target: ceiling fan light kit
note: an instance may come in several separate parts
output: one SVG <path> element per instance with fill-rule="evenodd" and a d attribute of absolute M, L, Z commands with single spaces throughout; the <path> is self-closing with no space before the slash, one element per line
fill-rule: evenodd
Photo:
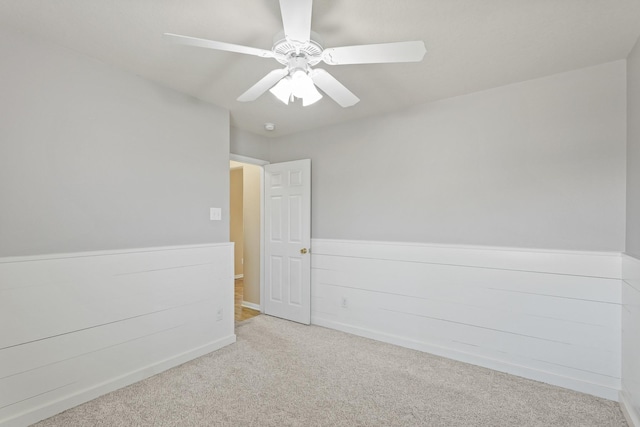
<path fill-rule="evenodd" d="M 423 41 L 414 41 L 339 47 L 324 49 L 318 35 L 311 31 L 312 0 L 279 0 L 284 30 L 275 36 L 272 50 L 268 50 L 173 34 L 165 32 L 165 37 L 174 42 L 179 44 L 233 52 L 275 59 L 287 67 L 271 71 L 239 97 L 237 101 L 244 102 L 254 101 L 268 90 L 278 99 L 287 105 L 296 98 L 302 99 L 303 107 L 313 104 L 323 97 L 318 88 L 342 107 L 349 107 L 359 102 L 359 98 L 355 95 L 324 69 L 311 68 L 322 61 L 329 65 L 343 65 L 406 62 L 420 62 L 427 51 Z"/>

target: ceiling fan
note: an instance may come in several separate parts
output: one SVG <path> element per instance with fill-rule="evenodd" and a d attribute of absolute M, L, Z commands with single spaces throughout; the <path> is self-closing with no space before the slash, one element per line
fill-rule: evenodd
<path fill-rule="evenodd" d="M 317 88 L 319 88 L 342 107 L 349 107 L 359 102 L 359 98 L 355 95 L 324 69 L 311 67 L 322 61 L 330 65 L 362 64 L 404 62 L 418 62 L 422 60 L 426 52 L 424 41 L 415 41 L 323 48 L 319 36 L 311 30 L 312 0 L 279 0 L 284 30 L 275 37 L 272 49 L 268 50 L 168 33 L 163 35 L 171 41 L 179 44 L 240 53 L 275 59 L 286 67 L 270 72 L 240 96 L 237 100 L 243 102 L 254 101 L 268 90 L 286 104 L 298 97 L 302 100 L 303 106 L 311 105 L 323 97 Z"/>

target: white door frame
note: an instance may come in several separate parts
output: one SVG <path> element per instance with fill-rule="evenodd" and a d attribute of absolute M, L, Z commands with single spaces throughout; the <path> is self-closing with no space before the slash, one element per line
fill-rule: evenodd
<path fill-rule="evenodd" d="M 270 164 L 270 162 L 265 160 L 239 155 L 230 153 L 229 160 L 231 160 L 243 163 L 255 165 L 260 167 L 260 285 L 259 283 L 260 291 L 260 312 L 264 314 L 264 300 L 263 296 L 265 291 L 264 268 L 265 261 L 264 257 L 265 253 L 265 245 L 264 214 L 265 207 L 264 194 L 264 179 L 265 175 L 264 166 Z"/>

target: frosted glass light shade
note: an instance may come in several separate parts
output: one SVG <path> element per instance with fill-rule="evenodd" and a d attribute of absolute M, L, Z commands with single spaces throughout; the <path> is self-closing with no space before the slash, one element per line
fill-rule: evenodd
<path fill-rule="evenodd" d="M 310 76 L 302 70 L 296 70 L 291 77 L 291 88 L 294 96 L 303 100 L 303 106 L 308 106 L 318 101 L 322 96 L 317 89 Z"/>
<path fill-rule="evenodd" d="M 323 97 L 321 93 L 316 89 L 315 85 L 313 85 L 313 90 L 308 92 L 303 99 L 303 106 L 307 106 L 313 104 L 318 101 Z"/>
<path fill-rule="evenodd" d="M 288 105 L 292 93 L 291 84 L 291 77 L 287 76 L 279 81 L 279 82 L 270 89 L 270 92 L 286 105 Z"/>
<path fill-rule="evenodd" d="M 282 79 L 270 89 L 270 92 L 282 102 L 287 105 L 292 96 L 302 99 L 304 107 L 316 102 L 322 98 L 322 94 L 317 89 L 309 75 L 302 70 L 295 70 L 293 74 Z"/>

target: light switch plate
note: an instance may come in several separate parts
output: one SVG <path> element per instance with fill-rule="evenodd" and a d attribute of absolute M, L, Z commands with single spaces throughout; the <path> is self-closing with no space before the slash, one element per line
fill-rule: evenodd
<path fill-rule="evenodd" d="M 214 221 L 218 221 L 222 219 L 221 216 L 221 208 L 210 208 L 210 220 Z"/>

